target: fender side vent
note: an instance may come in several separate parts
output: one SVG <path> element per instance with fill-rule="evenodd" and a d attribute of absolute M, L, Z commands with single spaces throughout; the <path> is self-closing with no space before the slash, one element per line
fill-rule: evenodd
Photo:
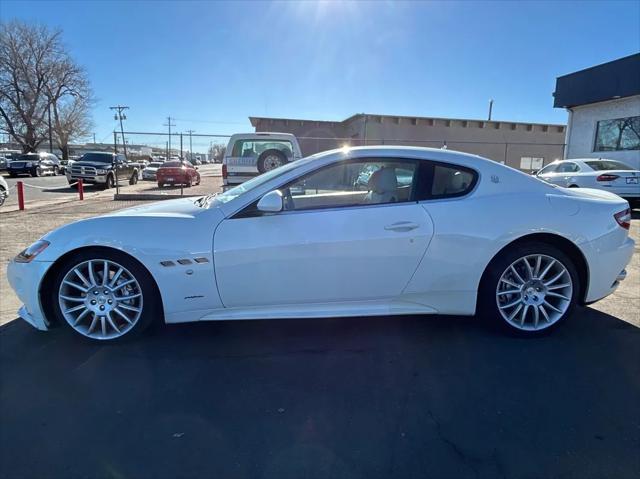
<path fill-rule="evenodd" d="M 181 265 L 187 265 L 192 263 L 190 259 L 178 259 L 177 262 Z"/>
<path fill-rule="evenodd" d="M 194 261 L 197 263 L 207 263 L 209 262 L 208 258 L 204 257 L 197 257 L 199 258 L 194 258 Z"/>
<path fill-rule="evenodd" d="M 163 266 L 168 267 L 175 266 L 175 263 L 172 261 L 162 261 L 159 263 Z"/>

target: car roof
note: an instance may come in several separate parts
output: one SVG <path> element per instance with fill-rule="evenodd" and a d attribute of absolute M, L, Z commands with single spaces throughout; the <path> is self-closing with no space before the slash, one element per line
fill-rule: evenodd
<path fill-rule="evenodd" d="M 291 139 L 295 139 L 295 135 L 290 133 L 268 132 L 254 132 L 252 133 L 240 133 L 232 135 L 230 139 L 234 140 L 243 139 L 285 139 L 289 140 Z"/>

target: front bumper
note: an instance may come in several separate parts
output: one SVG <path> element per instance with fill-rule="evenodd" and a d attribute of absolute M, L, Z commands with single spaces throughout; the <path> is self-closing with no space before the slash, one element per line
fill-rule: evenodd
<path fill-rule="evenodd" d="M 72 175 L 68 170 L 66 174 L 67 179 L 70 184 L 76 182 L 80 179 L 82 179 L 83 183 L 92 184 L 102 184 L 106 183 L 107 175 L 98 175 L 94 176 L 82 175 Z"/>
<path fill-rule="evenodd" d="M 7 267 L 7 275 L 9 283 L 20 300 L 24 304 L 18 311 L 19 316 L 37 329 L 45 331 L 49 329 L 49 323 L 46 318 L 45 314 L 40 303 L 39 290 L 42 279 L 53 263 L 51 262 L 32 261 L 31 263 L 18 263 L 12 260 Z"/>

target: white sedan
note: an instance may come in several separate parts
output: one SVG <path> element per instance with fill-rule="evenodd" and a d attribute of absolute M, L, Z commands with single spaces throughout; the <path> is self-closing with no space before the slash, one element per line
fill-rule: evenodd
<path fill-rule="evenodd" d="M 565 187 L 597 188 L 612 192 L 628 200 L 632 207 L 640 206 L 640 172 L 619 161 L 604 159 L 588 158 L 586 159 L 572 159 L 553 162 L 537 172 L 536 176 L 550 183 Z"/>
<path fill-rule="evenodd" d="M 557 188 L 530 176 L 481 157 L 445 150 L 403 147 L 364 147 L 326 152 L 274 169 L 222 194 L 173 200 L 128 209 L 67 225 L 44 236 L 13 259 L 8 266 L 9 281 L 24 304 L 18 314 L 41 331 L 60 324 L 87 338 L 111 342 L 139 334 L 153 321 L 176 323 L 187 321 L 423 314 L 474 315 L 477 311 L 511 331 L 531 335 L 550 329 L 570 315 L 574 305 L 594 302 L 612 293 L 623 278 L 635 246 L 629 237 L 630 213 L 628 202 L 601 190 Z"/>

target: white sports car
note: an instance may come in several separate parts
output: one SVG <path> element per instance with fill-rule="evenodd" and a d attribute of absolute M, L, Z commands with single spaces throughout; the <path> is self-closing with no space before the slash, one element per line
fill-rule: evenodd
<path fill-rule="evenodd" d="M 24 303 L 18 314 L 41 331 L 61 323 L 84 337 L 107 342 L 132 337 L 156 320 L 171 323 L 212 320 L 423 314 L 472 315 L 477 311 L 515 332 L 534 335 L 563 321 L 575 305 L 593 302 L 612 293 L 624 276 L 635 246 L 628 236 L 630 212 L 628 203 L 616 195 L 597 190 L 559 188 L 487 159 L 453 151 L 404 147 L 364 147 L 326 152 L 279 167 L 222 194 L 160 202 L 69 224 L 48 234 L 19 254 L 7 267 L 10 283 Z"/>
<path fill-rule="evenodd" d="M 593 158 L 575 159 L 556 161 L 546 166 L 537 172 L 536 176 L 548 182 L 559 186 L 575 188 L 577 187 L 602 189 L 618 195 L 629 201 L 632 207 L 640 207 L 640 172 L 621 162 L 613 160 Z"/>

